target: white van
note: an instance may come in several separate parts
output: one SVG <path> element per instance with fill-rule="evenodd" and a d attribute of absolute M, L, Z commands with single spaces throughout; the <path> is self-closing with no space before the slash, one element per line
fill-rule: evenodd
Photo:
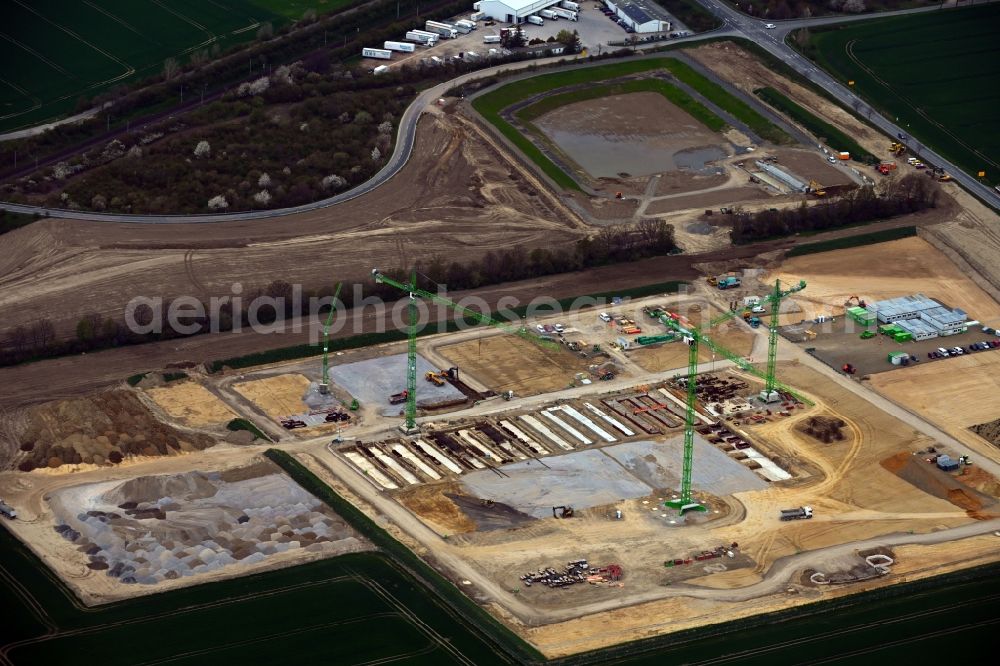
<path fill-rule="evenodd" d="M 599 319 L 604 322 L 611 322 L 612 318 L 610 314 L 606 312 L 601 312 L 599 315 Z"/>

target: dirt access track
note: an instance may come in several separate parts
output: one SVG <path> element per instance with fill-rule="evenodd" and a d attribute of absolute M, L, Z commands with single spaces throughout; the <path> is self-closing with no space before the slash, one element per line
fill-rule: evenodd
<path fill-rule="evenodd" d="M 393 267 L 436 256 L 469 260 L 487 252 L 519 244 L 549 247 L 571 242 L 587 233 L 576 215 L 501 150 L 475 124 L 461 116 L 437 111 L 420 118 L 413 155 L 400 173 L 372 192 L 331 208 L 273 219 L 205 224 L 154 225 L 45 220 L 5 235 L 0 265 L 0 309 L 5 329 L 27 324 L 45 314 L 53 320 L 61 337 L 75 336 L 75 323 L 89 311 L 120 320 L 128 300 L 141 295 L 171 298 L 187 294 L 201 299 L 232 294 L 232 284 L 241 283 L 245 294 L 276 279 L 310 288 L 328 287 L 339 280 L 366 279 L 372 266 Z"/>

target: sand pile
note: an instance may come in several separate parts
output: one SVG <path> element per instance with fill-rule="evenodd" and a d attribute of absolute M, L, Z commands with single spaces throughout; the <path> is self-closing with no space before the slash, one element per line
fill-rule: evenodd
<path fill-rule="evenodd" d="M 177 475 L 141 477 L 121 483 L 94 484 L 66 489 L 53 498 L 52 505 L 59 523 L 55 530 L 86 554 L 92 569 L 101 570 L 125 583 L 151 584 L 221 569 L 229 565 L 259 563 L 274 554 L 295 549 L 321 551 L 334 542 L 354 541 L 360 546 L 352 530 L 315 498 L 283 474 L 259 468 L 259 475 L 229 482 L 220 475 L 195 472 Z"/>

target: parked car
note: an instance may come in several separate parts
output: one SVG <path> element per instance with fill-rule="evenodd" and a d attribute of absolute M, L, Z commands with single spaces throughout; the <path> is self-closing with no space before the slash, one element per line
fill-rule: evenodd
<path fill-rule="evenodd" d="M 554 327 L 555 332 L 561 334 L 563 333 L 565 329 L 564 325 L 560 324 L 556 324 Z"/>
<path fill-rule="evenodd" d="M 536 326 L 536 330 L 540 333 L 544 334 L 545 332 L 545 328 L 542 324 L 537 324 Z"/>
<path fill-rule="evenodd" d="M 776 25 L 772 23 L 768 23 L 764 25 L 765 29 L 775 29 L 776 27 Z"/>
<path fill-rule="evenodd" d="M 932 359 L 937 358 L 939 356 L 937 352 L 932 351 L 927 354 L 928 359 Z"/>
<path fill-rule="evenodd" d="M 949 350 L 948 350 L 944 348 L 939 348 L 935 351 L 942 357 L 947 357 L 950 355 Z"/>
<path fill-rule="evenodd" d="M 953 354 L 957 355 L 961 355 L 965 353 L 965 350 L 961 347 L 953 347 L 951 350 Z"/>

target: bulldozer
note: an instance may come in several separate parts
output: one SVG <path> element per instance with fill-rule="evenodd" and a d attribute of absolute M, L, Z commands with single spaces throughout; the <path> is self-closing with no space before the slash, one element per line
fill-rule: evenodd
<path fill-rule="evenodd" d="M 906 151 L 906 147 L 902 143 L 896 142 L 892 142 L 890 145 L 890 151 L 893 155 L 898 156 L 903 155 Z"/>
<path fill-rule="evenodd" d="M 574 509 L 570 506 L 557 506 L 553 507 L 552 506 L 553 518 L 571 518 L 574 514 Z"/>
<path fill-rule="evenodd" d="M 425 373 L 425 379 L 429 382 L 433 383 L 437 386 L 443 386 L 445 383 L 445 375 L 433 371 L 429 371 Z"/>

